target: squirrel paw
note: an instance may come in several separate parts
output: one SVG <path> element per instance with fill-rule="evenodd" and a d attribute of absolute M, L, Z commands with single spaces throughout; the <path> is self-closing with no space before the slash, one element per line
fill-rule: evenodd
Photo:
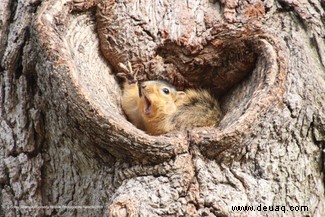
<path fill-rule="evenodd" d="M 117 64 L 119 65 L 119 67 L 125 72 L 117 73 L 117 77 L 121 78 L 123 81 L 124 82 L 128 81 L 129 84 L 136 83 L 138 81 L 137 76 L 137 71 L 135 72 L 133 72 L 132 66 L 130 62 L 128 60 L 127 65 L 127 67 L 125 64 L 121 63 Z"/>
<path fill-rule="evenodd" d="M 116 74 L 116 75 L 118 78 L 122 80 L 122 82 L 128 82 L 130 84 L 136 83 L 137 81 L 136 77 L 135 79 L 134 76 L 131 75 L 123 72 L 119 73 Z"/>

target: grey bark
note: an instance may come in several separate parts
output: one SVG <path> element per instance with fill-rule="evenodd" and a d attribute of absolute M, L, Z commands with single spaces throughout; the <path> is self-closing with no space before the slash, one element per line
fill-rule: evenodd
<path fill-rule="evenodd" d="M 325 117 L 325 56 L 324 1 L 258 1 L 148 1 L 47 0 L 0 0 L 0 175 L 0 216 L 321 216 L 325 213 L 324 180 Z M 131 62 L 140 79 L 166 79 L 181 89 L 189 87 L 208 88 L 220 101 L 225 115 L 217 128 L 199 128 L 183 132 L 173 132 L 157 137 L 147 135 L 127 121 L 121 110 L 119 100 L 121 91 L 114 74 L 122 70 L 118 64 Z M 231 207 L 240 205 L 285 207 L 286 211 L 257 211 L 235 212 Z M 307 205 L 308 210 L 289 211 L 290 205 L 300 209 Z"/>

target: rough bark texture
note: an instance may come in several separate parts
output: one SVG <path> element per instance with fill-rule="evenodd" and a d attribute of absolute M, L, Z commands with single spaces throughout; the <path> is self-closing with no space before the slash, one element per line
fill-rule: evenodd
<path fill-rule="evenodd" d="M 325 211 L 324 184 L 325 111 L 325 54 L 324 1 L 302 0 L 203 1 L 135 0 L 122 1 L 78 0 L 0 0 L 0 188 L 0 216 L 284 216 L 321 216 Z M 150 136 L 135 127 L 125 119 L 119 103 L 121 91 L 114 75 L 121 70 L 119 63 L 131 62 L 140 79 L 166 79 L 179 88 L 196 87 L 209 89 L 220 101 L 225 115 L 217 128 L 200 128 L 184 132 L 174 132 L 158 137 Z M 285 206 L 286 211 L 257 211 L 235 212 L 231 207 L 240 205 L 267 206 Z M 294 206 L 297 211 L 290 211 L 290 206 Z M 89 210 L 85 206 L 98 206 Z M 80 208 L 63 206 L 84 206 Z"/>

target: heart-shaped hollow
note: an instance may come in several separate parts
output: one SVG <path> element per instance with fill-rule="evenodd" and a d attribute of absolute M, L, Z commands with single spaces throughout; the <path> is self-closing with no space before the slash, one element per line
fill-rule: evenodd
<path fill-rule="evenodd" d="M 45 93 L 57 93 L 46 97 L 49 101 L 49 107 L 65 118 L 68 124 L 65 133 L 71 137 L 83 135 L 87 140 L 87 146 L 99 153 L 104 149 L 118 158 L 138 160 L 145 160 L 155 162 L 163 161 L 188 150 L 189 142 L 187 133 L 172 134 L 156 137 L 150 136 L 135 127 L 127 121 L 120 107 L 120 99 L 121 92 L 111 68 L 100 54 L 94 19 L 92 13 L 70 14 L 70 8 L 63 3 L 58 2 L 52 6 L 51 1 L 43 4 L 35 22 L 35 32 L 39 39 L 38 47 L 40 55 L 44 60 L 38 67 L 39 82 L 46 88 L 54 89 Z M 233 146 L 248 132 L 249 128 L 255 124 L 257 117 L 264 114 L 271 106 L 281 103 L 284 90 L 285 64 L 280 44 L 275 38 L 262 32 L 252 31 L 247 28 L 239 28 L 231 30 L 216 28 L 215 33 L 212 32 L 211 38 L 199 49 L 191 49 L 179 43 L 170 41 L 156 48 L 156 54 L 153 58 L 144 60 L 141 64 L 147 69 L 139 72 L 154 77 L 160 72 L 157 68 L 168 69 L 166 78 L 178 87 L 193 86 L 209 89 L 221 99 L 224 116 L 218 127 L 204 129 L 210 134 L 202 133 L 202 128 L 191 131 L 192 144 L 197 144 L 209 157 L 216 157 L 225 149 L 233 150 Z M 183 82 L 172 81 L 175 73 Z M 101 40 L 101 46 L 106 42 Z"/>

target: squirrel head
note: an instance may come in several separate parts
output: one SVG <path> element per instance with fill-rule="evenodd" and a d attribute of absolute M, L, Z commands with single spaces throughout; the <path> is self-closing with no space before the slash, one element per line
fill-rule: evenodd
<path fill-rule="evenodd" d="M 140 111 L 145 119 L 157 118 L 161 119 L 163 116 L 168 115 L 176 111 L 177 105 L 181 102 L 185 95 L 185 93 L 181 91 L 177 91 L 174 86 L 164 81 L 156 80 L 154 81 L 146 81 L 139 84 L 139 94 L 140 98 L 139 105 Z"/>

